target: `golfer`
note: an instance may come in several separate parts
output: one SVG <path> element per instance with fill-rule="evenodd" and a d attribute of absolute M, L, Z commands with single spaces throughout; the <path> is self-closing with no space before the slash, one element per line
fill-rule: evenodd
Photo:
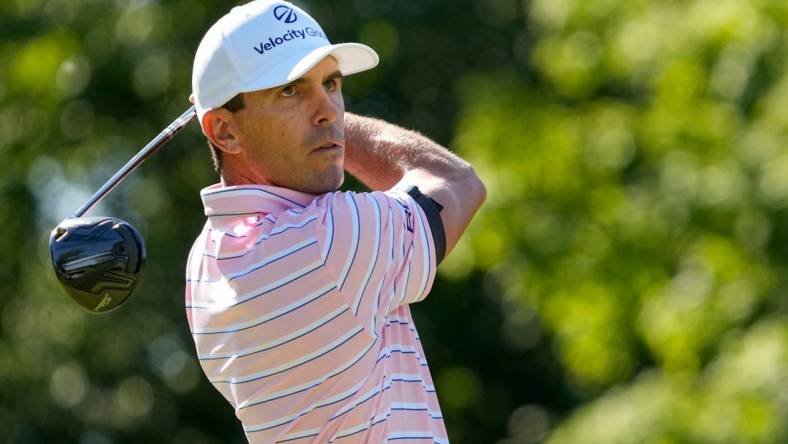
<path fill-rule="evenodd" d="M 192 95 L 203 132 L 209 140 L 221 182 L 200 191 L 207 221 L 190 252 L 186 273 L 186 312 L 204 374 L 235 410 L 250 443 L 355 443 L 364 442 L 447 443 L 448 439 L 429 369 L 408 305 L 428 296 L 439 262 L 450 252 L 485 198 L 485 188 L 469 164 L 424 137 L 379 120 L 345 113 L 342 91 L 343 76 L 376 67 L 378 56 L 370 47 L 355 43 L 331 44 L 319 24 L 302 9 L 282 1 L 258 0 L 233 9 L 209 29 L 197 49 L 193 66 Z M 346 170 L 374 191 L 366 193 L 340 192 Z"/>

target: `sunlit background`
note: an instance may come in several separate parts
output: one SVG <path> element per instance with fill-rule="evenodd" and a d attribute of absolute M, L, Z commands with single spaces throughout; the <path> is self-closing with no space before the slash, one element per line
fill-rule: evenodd
<path fill-rule="evenodd" d="M 463 241 L 441 267 L 431 297 L 413 308 L 453 444 L 604 443 L 788 443 L 788 3 L 784 0 L 477 0 L 313 0 L 297 3 L 313 13 L 333 41 L 359 41 L 376 48 L 383 60 L 377 69 L 345 79 L 346 108 L 418 130 L 471 161 L 488 186 L 488 200 Z M 194 122 L 90 214 L 120 216 L 139 229 L 147 242 L 148 263 L 141 285 L 127 304 L 108 315 L 90 316 L 63 294 L 52 273 L 47 246 L 48 233 L 153 136 L 188 107 L 192 57 L 202 35 L 231 5 L 220 0 L 1 0 L 0 11 L 0 442 L 104 444 L 139 443 L 242 443 L 243 435 L 230 407 L 205 379 L 196 361 L 183 306 L 185 256 L 204 221 L 198 190 L 216 181 L 205 142 Z"/>

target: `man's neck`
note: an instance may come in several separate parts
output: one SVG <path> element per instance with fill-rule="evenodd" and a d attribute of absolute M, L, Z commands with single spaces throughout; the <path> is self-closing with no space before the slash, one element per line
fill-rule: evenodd
<path fill-rule="evenodd" d="M 255 185 L 271 185 L 276 186 L 276 185 L 264 179 L 252 176 L 243 172 L 234 173 L 223 170 L 220 175 L 220 179 L 222 186 Z"/>

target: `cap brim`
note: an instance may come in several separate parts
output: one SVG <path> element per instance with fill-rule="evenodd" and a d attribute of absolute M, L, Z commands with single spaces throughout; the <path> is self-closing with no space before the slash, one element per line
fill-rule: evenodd
<path fill-rule="evenodd" d="M 305 53 L 299 54 L 287 59 L 280 63 L 273 69 L 264 73 L 244 86 L 240 92 L 248 92 L 276 87 L 286 84 L 301 77 L 327 56 L 334 56 L 337 61 L 340 72 L 344 75 L 349 75 L 374 68 L 379 62 L 379 57 L 373 49 L 365 45 L 357 43 L 341 43 L 317 48 Z"/>

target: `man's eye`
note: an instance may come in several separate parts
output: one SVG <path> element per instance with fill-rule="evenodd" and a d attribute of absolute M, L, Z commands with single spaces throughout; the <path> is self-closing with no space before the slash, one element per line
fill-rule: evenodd
<path fill-rule="evenodd" d="M 282 96 L 289 97 L 295 95 L 295 87 L 291 85 L 289 85 L 282 89 L 281 94 Z"/>
<path fill-rule="evenodd" d="M 331 79 L 324 82 L 324 86 L 326 90 L 332 92 L 338 89 L 339 83 L 340 82 L 336 79 Z"/>

